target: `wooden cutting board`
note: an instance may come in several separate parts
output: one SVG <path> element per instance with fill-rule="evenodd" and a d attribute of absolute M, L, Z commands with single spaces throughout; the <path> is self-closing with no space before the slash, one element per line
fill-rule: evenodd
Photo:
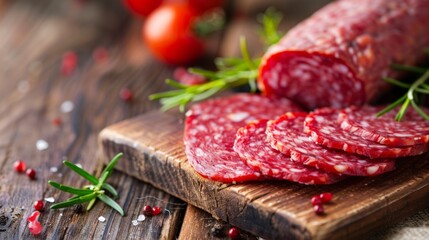
<path fill-rule="evenodd" d="M 396 171 L 378 177 L 366 178 L 350 178 L 337 184 L 326 186 L 308 186 L 287 182 L 266 181 L 237 184 L 224 184 L 204 179 L 195 173 L 187 161 L 182 140 L 183 130 L 183 115 L 175 113 L 164 113 L 155 111 L 118 123 L 103 130 L 100 134 L 99 139 L 106 162 L 118 152 L 125 152 L 125 157 L 118 164 L 117 169 L 144 181 L 210 213 L 214 216 L 264 238 L 271 239 L 343 239 L 360 238 L 389 225 L 422 208 L 429 205 L 429 156 L 421 156 L 416 158 L 400 160 Z M 326 214 L 322 216 L 314 215 L 310 201 L 311 197 L 322 192 L 331 192 L 335 195 L 332 203 L 325 205 Z"/>

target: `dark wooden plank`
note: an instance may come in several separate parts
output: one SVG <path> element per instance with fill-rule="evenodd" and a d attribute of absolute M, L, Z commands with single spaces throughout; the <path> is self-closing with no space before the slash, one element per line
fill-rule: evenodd
<path fill-rule="evenodd" d="M 356 238 L 390 224 L 411 213 L 428 205 L 426 200 L 429 195 L 429 167 L 428 156 L 422 156 L 417 159 L 407 159 L 399 162 L 398 170 L 378 177 L 370 178 L 350 178 L 340 183 L 328 186 L 307 186 L 286 182 L 270 182 L 234 184 L 223 184 L 205 179 L 196 174 L 187 162 L 182 141 L 183 127 L 180 115 L 155 111 L 111 126 L 100 133 L 100 141 L 106 156 L 112 156 L 113 152 L 124 151 L 128 157 L 118 165 L 118 169 L 149 183 L 210 213 L 214 216 L 262 237 L 273 239 L 297 238 L 314 239 Z M 311 197 L 325 191 L 332 192 L 335 196 L 333 203 L 326 206 L 327 216 L 318 216 L 313 213 L 310 201 Z"/>
<path fill-rule="evenodd" d="M 141 20 L 135 20 L 132 24 L 128 14 L 124 12 L 120 1 L 112 0 L 86 1 L 86 6 L 75 7 L 76 1 L 43 0 L 39 1 L 20 0 L 7 2 L 0 18 L 0 104 L 0 219 L 0 239 L 31 239 L 26 220 L 32 211 L 32 201 L 53 196 L 57 202 L 70 197 L 47 185 L 49 179 L 75 186 L 82 186 L 87 183 L 60 163 L 66 158 L 80 164 L 91 173 L 100 173 L 103 166 L 97 147 L 97 135 L 100 130 L 113 123 L 159 107 L 158 103 L 147 101 L 148 94 L 165 89 L 162 79 L 171 75 L 172 68 L 153 60 L 142 43 L 140 34 Z M 40 219 L 44 229 L 38 239 L 74 239 L 80 236 L 98 239 L 175 239 L 178 235 L 186 206 L 182 201 L 122 173 L 116 173 L 108 180 L 120 193 L 119 203 L 123 206 L 127 214 L 124 218 L 99 202 L 90 213 L 76 214 L 71 210 L 45 210 Z M 76 72 L 68 77 L 61 76 L 59 69 L 63 53 L 71 50 L 78 54 L 78 67 Z M 170 211 L 133 226 L 131 221 L 137 218 L 146 203 L 166 207 Z M 37 169 L 37 180 L 29 181 L 27 177 L 13 172 L 13 162 L 19 159 L 25 160 L 28 166 Z M 92 51 L 98 46 L 105 46 L 111 56 L 107 62 L 98 65 L 91 57 Z M 117 96 L 122 87 L 133 89 L 135 100 L 126 104 Z M 39 138 L 49 142 L 49 148 L 39 152 L 34 145 Z M 65 114 L 59 107 L 66 101 L 74 102 L 74 110 Z M 54 126 L 50 121 L 59 116 L 64 123 L 60 126 Z M 107 218 L 104 223 L 98 221 L 99 215 Z M 50 172 L 51 167 L 57 167 L 59 172 Z M 148 196 L 157 198 L 140 199 Z M 183 207 L 177 208 L 176 203 Z"/>

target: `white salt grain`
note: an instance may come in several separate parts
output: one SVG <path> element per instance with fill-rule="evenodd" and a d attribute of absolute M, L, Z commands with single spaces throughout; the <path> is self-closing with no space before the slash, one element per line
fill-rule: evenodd
<path fill-rule="evenodd" d="M 98 219 L 98 221 L 103 222 L 105 222 L 106 218 L 102 216 L 101 215 Z"/>
<path fill-rule="evenodd" d="M 60 108 L 62 110 L 60 111 L 64 113 L 68 113 L 70 112 L 74 109 L 74 105 L 72 101 L 65 101 L 61 104 Z"/>
<path fill-rule="evenodd" d="M 56 167 L 51 167 L 50 170 L 50 172 L 54 173 L 58 172 L 58 168 Z"/>
<path fill-rule="evenodd" d="M 52 197 L 48 197 L 44 199 L 46 201 L 51 203 L 55 202 L 55 199 Z"/>
<path fill-rule="evenodd" d="M 143 215 L 139 215 L 137 219 L 137 221 L 141 222 L 145 220 L 146 217 Z"/>
<path fill-rule="evenodd" d="M 133 227 L 134 226 L 135 226 L 139 224 L 138 221 L 139 220 L 132 220 Z"/>
<path fill-rule="evenodd" d="M 49 145 L 45 140 L 41 139 L 40 139 L 36 141 L 36 146 L 37 150 L 42 151 L 48 149 Z"/>
<path fill-rule="evenodd" d="M 78 163 L 75 164 L 75 165 L 80 168 L 82 168 L 82 165 Z"/>

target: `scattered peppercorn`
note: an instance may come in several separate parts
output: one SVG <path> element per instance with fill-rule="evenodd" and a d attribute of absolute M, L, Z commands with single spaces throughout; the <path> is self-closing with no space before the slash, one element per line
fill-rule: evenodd
<path fill-rule="evenodd" d="M 97 63 L 101 63 L 105 61 L 109 58 L 109 55 L 107 49 L 103 47 L 98 47 L 93 51 L 92 56 L 93 60 Z"/>
<path fill-rule="evenodd" d="M 0 226 L 5 226 L 7 223 L 9 219 L 8 217 L 4 215 L 0 215 Z"/>
<path fill-rule="evenodd" d="M 74 206 L 74 212 L 77 214 L 81 214 L 83 212 L 83 208 L 82 204 L 78 204 Z"/>
<path fill-rule="evenodd" d="M 33 205 L 34 209 L 37 211 L 42 211 L 44 207 L 44 204 L 42 200 L 38 200 L 34 202 Z"/>
<path fill-rule="evenodd" d="M 313 196 L 311 200 L 311 202 L 313 206 L 316 205 L 321 205 L 323 203 L 321 198 L 318 196 Z"/>
<path fill-rule="evenodd" d="M 124 89 L 121 89 L 120 93 L 120 97 L 123 101 L 127 102 L 131 102 L 133 99 L 133 94 L 131 90 L 127 88 L 122 88 Z"/>
<path fill-rule="evenodd" d="M 225 237 L 225 228 L 223 224 L 219 223 L 215 223 L 211 229 L 210 231 L 212 236 L 216 237 L 221 238 Z"/>
<path fill-rule="evenodd" d="M 324 209 L 322 205 L 321 204 L 319 205 L 314 205 L 313 208 L 314 212 L 318 215 L 320 215 L 324 214 Z"/>
<path fill-rule="evenodd" d="M 77 66 L 77 64 L 78 58 L 76 53 L 71 51 L 69 51 L 64 54 L 62 58 L 61 69 L 60 68 L 62 76 L 70 76 L 75 70 Z"/>
<path fill-rule="evenodd" d="M 152 208 L 152 214 L 153 216 L 158 215 L 161 213 L 161 208 L 156 206 Z"/>
<path fill-rule="evenodd" d="M 14 168 L 16 172 L 20 173 L 24 173 L 26 169 L 26 165 L 24 161 L 23 160 L 19 160 L 14 163 Z"/>
<path fill-rule="evenodd" d="M 56 126 L 60 126 L 62 123 L 62 122 L 61 118 L 57 117 L 52 120 L 52 124 Z"/>
<path fill-rule="evenodd" d="M 34 169 L 30 168 L 28 170 L 27 168 L 26 174 L 31 180 L 35 180 L 36 178 L 36 171 Z"/>
<path fill-rule="evenodd" d="M 333 197 L 333 194 L 328 192 L 324 193 L 322 193 L 320 194 L 320 198 L 324 204 L 325 203 L 326 203 L 331 201 Z"/>
<path fill-rule="evenodd" d="M 153 214 L 153 208 L 149 205 L 145 205 L 143 208 L 143 214 L 146 216 L 152 216 Z"/>
<path fill-rule="evenodd" d="M 228 232 L 228 236 L 229 238 L 234 240 L 239 238 L 240 236 L 240 232 L 238 228 L 234 227 L 233 227 L 231 228 L 230 228 Z"/>

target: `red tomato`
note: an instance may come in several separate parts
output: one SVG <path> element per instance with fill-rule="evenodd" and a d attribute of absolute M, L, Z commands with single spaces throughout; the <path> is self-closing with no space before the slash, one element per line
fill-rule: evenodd
<path fill-rule="evenodd" d="M 187 0 L 188 4 L 193 7 L 197 9 L 202 12 L 219 7 L 223 7 L 224 5 L 224 0 Z"/>
<path fill-rule="evenodd" d="M 124 5 L 133 13 L 139 16 L 145 17 L 147 16 L 162 4 L 163 0 L 123 0 Z"/>
<path fill-rule="evenodd" d="M 169 64 L 188 64 L 202 56 L 204 49 L 202 40 L 195 35 L 192 30 L 192 26 L 198 15 L 193 9 L 184 4 L 168 4 L 162 6 L 154 11 L 146 20 L 143 27 L 143 37 L 148 47 L 157 58 Z"/>

